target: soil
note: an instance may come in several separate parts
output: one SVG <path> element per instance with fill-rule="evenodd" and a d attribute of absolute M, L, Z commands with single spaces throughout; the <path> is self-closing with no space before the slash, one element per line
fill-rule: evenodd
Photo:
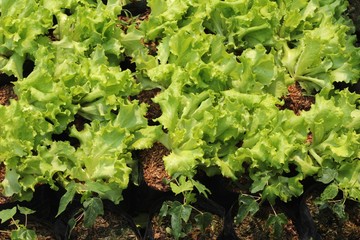
<path fill-rule="evenodd" d="M 333 240 L 355 240 L 359 239 L 360 233 L 360 203 L 349 200 L 345 202 L 345 212 L 348 218 L 344 219 L 339 218 L 329 207 L 322 208 L 321 206 L 317 205 L 315 201 L 320 195 L 322 191 L 317 189 L 310 193 L 305 199 L 305 203 L 307 207 L 314 222 L 317 232 L 322 239 Z M 329 202 L 330 206 L 336 202 L 337 201 Z"/>
<path fill-rule="evenodd" d="M 149 149 L 141 150 L 138 154 L 140 158 L 143 174 L 144 180 L 148 186 L 154 189 L 165 192 L 170 190 L 170 185 L 165 181 L 169 181 L 171 178 L 166 171 L 164 166 L 163 157 L 169 155 L 170 151 L 166 147 L 160 143 L 156 143 Z"/>
<path fill-rule="evenodd" d="M 234 229 L 236 237 L 241 240 L 259 240 L 257 239 L 265 240 L 269 239 L 298 240 L 299 236 L 297 232 L 296 227 L 293 221 L 289 218 L 283 229 L 283 234 L 282 232 L 281 238 L 277 238 L 274 234 L 274 230 L 270 227 L 267 226 L 267 220 L 269 216 L 273 212 L 271 208 L 267 206 L 261 206 L 260 210 L 256 214 L 252 216 L 247 216 L 242 222 L 238 224 L 234 224 Z"/>
<path fill-rule="evenodd" d="M 148 120 L 149 121 L 149 125 L 155 125 L 154 119 L 155 119 L 161 116 L 162 112 L 159 104 L 153 102 L 152 99 L 154 97 L 162 90 L 158 88 L 154 88 L 156 89 L 145 90 L 141 91 L 136 97 L 136 99 L 138 99 L 140 103 L 146 103 L 148 106 L 147 112 L 145 116 Z"/>
<path fill-rule="evenodd" d="M 358 38 L 357 45 L 360 46 L 360 19 L 359 15 L 360 7 L 360 1 L 356 0 L 349 0 L 349 4 L 348 11 L 350 17 L 353 21 L 355 25 L 356 29 L 356 34 Z"/>
<path fill-rule="evenodd" d="M 55 240 L 57 239 L 53 231 L 52 230 L 52 226 L 41 221 L 40 221 L 36 218 L 31 218 L 29 215 L 26 226 L 27 229 L 35 231 L 36 237 L 37 235 L 37 240 Z M 9 221 L 9 225 L 1 225 L 0 239 L 5 240 L 10 240 L 11 238 L 11 231 L 16 229 L 15 225 L 10 224 L 10 219 Z M 24 224 L 24 219 L 21 219 L 19 223 Z M 20 218 L 14 217 L 15 219 L 19 219 Z"/>
<path fill-rule="evenodd" d="M 347 201 L 345 205 L 345 210 L 348 216 L 347 220 L 341 220 L 329 209 L 321 209 L 313 202 L 319 193 L 310 196 L 305 202 L 315 223 L 318 233 L 325 239 L 358 239 L 360 235 L 360 203 L 357 202 Z M 88 240 L 97 239 L 140 239 L 134 231 L 127 227 L 121 227 L 127 224 L 126 220 L 111 212 L 106 212 L 106 214 L 97 218 L 93 228 L 85 228 L 80 222 L 73 230 L 70 239 Z M 153 147 L 139 152 L 141 159 L 144 179 L 149 187 L 162 191 L 169 191 L 169 186 L 163 181 L 171 178 L 166 172 L 162 158 L 170 153 L 168 149 L 160 143 L 155 143 Z M 235 230 L 236 234 L 239 239 L 272 239 L 272 230 L 266 226 L 266 221 L 269 214 L 268 209 L 261 209 L 255 216 L 246 218 L 241 224 L 235 226 Z M 306 96 L 298 83 L 288 87 L 288 94 L 280 98 L 285 102 L 282 106 L 277 106 L 281 110 L 288 109 L 299 115 L 303 111 L 308 111 L 315 102 L 314 96 Z M 149 125 L 156 124 L 155 119 L 161 116 L 161 111 L 160 106 L 151 100 L 156 94 L 160 92 L 160 89 L 154 89 L 141 92 L 137 97 L 138 100 L 149 105 L 146 117 L 149 121 Z M 29 219 L 27 227 L 36 231 L 39 240 L 49 240 L 56 239 L 49 226 L 38 221 Z M 169 218 L 161 221 L 159 216 L 155 216 L 152 220 L 154 233 L 154 239 L 174 239 L 166 233 L 166 227 L 169 226 Z M 9 82 L 0 84 L 0 105 L 10 105 L 10 99 L 19 99 L 14 90 L 14 85 Z M 119 26 L 126 32 L 128 26 L 134 22 L 139 25 L 141 21 L 147 20 L 151 11 L 148 7 L 134 18 L 122 15 L 118 17 L 121 22 Z M 224 223 L 221 217 L 214 215 L 213 224 L 207 230 L 205 239 L 216 239 L 220 233 Z M 299 239 L 294 223 L 289 219 L 284 228 L 284 234 L 281 239 Z M 356 0 L 350 0 L 351 6 L 350 15 L 357 24 L 357 31 L 358 37 L 360 30 L 360 21 L 358 17 L 358 13 L 360 9 L 360 2 Z M 158 40 L 142 42 L 148 49 L 150 55 L 156 55 L 157 51 Z M 194 229 L 185 239 L 191 240 L 204 238 L 203 234 L 200 233 L 200 229 L 195 227 Z M 73 123 L 80 132 L 87 120 L 77 116 Z M 0 182 L 4 179 L 5 171 L 5 166 L 0 163 Z M 247 186 L 250 180 L 244 177 L 237 183 L 241 186 Z M 0 210 L 2 210 L 1 205 L 12 199 L 0 195 Z M 9 239 L 9 234 L 0 234 L 0 239 Z M 51 30 L 48 35 L 53 41 L 57 40 Z M 312 134 L 310 132 L 307 140 L 308 144 L 312 142 Z M 73 143 L 72 146 L 77 146 L 77 143 Z M 134 11 L 133 16 L 138 14 Z M 127 9 L 131 12 L 131 8 Z M 237 190 L 241 192 L 241 188 Z M 29 74 L 24 74 L 25 77 Z M 357 43 L 359 46 L 359 39 Z"/>
<path fill-rule="evenodd" d="M 294 84 L 289 86 L 288 88 L 288 92 L 289 92 L 286 96 L 282 96 L 281 99 L 284 100 L 284 105 L 278 105 L 279 110 L 289 109 L 293 111 L 296 115 L 300 115 L 301 111 L 306 111 L 310 110 L 311 106 L 311 105 L 315 103 L 315 97 L 313 96 L 304 96 L 303 94 L 303 90 L 298 82 Z"/>
<path fill-rule="evenodd" d="M 137 230 L 132 229 L 132 228 L 124 217 L 110 211 L 105 211 L 105 215 L 97 217 L 94 224 L 92 228 L 87 228 L 83 226 L 83 222 L 81 219 L 72 231 L 70 237 L 71 240 L 100 240 L 117 239 L 122 240 L 120 239 L 127 240 L 140 240 L 140 237 L 138 235 Z"/>
<path fill-rule="evenodd" d="M 212 219 L 211 223 L 205 230 L 203 233 L 198 226 L 194 223 L 192 223 L 192 227 L 191 231 L 187 235 L 187 236 L 180 239 L 187 240 L 204 240 L 202 239 L 211 240 L 216 240 L 221 234 L 224 224 L 224 220 L 220 216 L 216 215 L 212 215 Z M 154 240 L 173 240 L 174 238 L 168 233 L 167 229 L 170 225 L 170 221 L 169 217 L 162 218 L 156 214 L 151 220 L 151 224 L 152 228 L 153 236 L 152 236 Z M 192 219 L 190 216 L 190 221 Z"/>
<path fill-rule="evenodd" d="M 16 99 L 18 98 L 13 89 L 14 85 L 10 83 L 7 83 L 3 85 L 0 85 L 0 104 L 3 105 L 9 105 L 10 103 L 10 99 Z"/>
<path fill-rule="evenodd" d="M 167 172 L 166 172 L 163 160 L 163 157 L 169 155 L 170 151 L 161 143 L 158 142 L 153 144 L 151 148 L 139 151 L 138 151 L 137 155 L 140 159 L 143 175 L 144 180 L 148 186 L 156 190 L 165 192 L 170 190 L 169 184 L 165 183 L 171 179 L 171 178 Z M 146 103 L 148 106 L 147 112 L 145 116 L 148 120 L 148 125 L 155 125 L 158 123 L 153 120 L 161 116 L 162 112 L 159 104 L 153 102 L 152 99 L 154 97 L 162 90 L 158 88 L 154 89 L 146 90 L 141 91 L 135 98 L 141 103 Z"/>
<path fill-rule="evenodd" d="M 30 229 L 34 230 L 36 234 L 38 240 L 55 240 L 56 238 L 54 234 L 51 229 L 51 226 L 48 226 L 44 224 L 39 223 L 37 220 L 33 220 L 28 222 L 27 228 Z"/>
<path fill-rule="evenodd" d="M 119 19 L 121 24 L 119 26 L 126 34 L 129 25 L 135 23 L 135 27 L 138 28 L 138 27 L 142 21 L 148 20 L 149 16 L 151 12 L 151 9 L 145 6 L 138 8 L 135 7 L 130 4 L 126 7 L 123 8 L 126 10 L 121 12 L 120 16 L 118 16 Z"/>

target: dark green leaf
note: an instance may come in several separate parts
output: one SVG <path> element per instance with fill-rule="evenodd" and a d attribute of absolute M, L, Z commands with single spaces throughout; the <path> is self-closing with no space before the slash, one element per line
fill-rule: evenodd
<path fill-rule="evenodd" d="M 206 197 L 208 197 L 208 193 L 210 193 L 210 190 L 204 185 L 198 181 L 194 180 L 192 180 L 192 182 L 195 187 L 198 191 L 198 192 Z"/>
<path fill-rule="evenodd" d="M 170 202 L 165 203 L 169 206 L 165 207 L 164 208 L 164 204 L 162 208 L 167 209 L 167 214 L 170 215 L 171 219 L 171 231 L 176 240 L 177 239 L 178 239 L 183 235 L 184 231 L 185 225 L 189 220 L 192 211 L 192 207 L 188 205 L 181 204 L 180 202 L 176 201 Z"/>
<path fill-rule="evenodd" d="M 272 214 L 268 217 L 267 222 L 267 226 L 272 228 L 273 230 L 273 237 L 276 239 L 281 239 L 284 227 L 287 222 L 287 217 L 285 216 L 286 215 L 282 213 L 280 214 L 274 215 Z"/>
<path fill-rule="evenodd" d="M 165 203 L 164 201 L 159 211 L 159 215 L 162 217 L 166 217 L 164 216 L 168 215 L 169 204 L 170 203 L 166 201 Z"/>
<path fill-rule="evenodd" d="M 84 215 L 84 226 L 87 227 L 91 227 L 94 223 L 97 216 L 102 215 L 104 214 L 103 203 L 101 199 L 96 197 L 86 200 L 83 204 L 84 208 L 85 208 Z"/>
<path fill-rule="evenodd" d="M 197 224 L 200 228 L 201 232 L 205 232 L 205 229 L 211 224 L 212 220 L 212 214 L 211 214 L 207 212 L 203 212 L 205 213 L 201 213 L 195 216 L 195 220 Z"/>
<path fill-rule="evenodd" d="M 75 182 L 71 182 L 71 183 L 67 185 L 66 190 L 67 188 L 67 192 L 62 196 L 60 200 L 58 212 L 56 216 L 57 216 L 63 212 L 66 208 L 68 204 L 72 201 L 75 195 L 76 191 L 76 186 Z"/>
<path fill-rule="evenodd" d="M 184 204 L 190 205 L 196 202 L 197 200 L 196 194 L 192 192 L 188 192 L 184 194 Z"/>
<path fill-rule="evenodd" d="M 245 195 L 240 195 L 238 200 L 239 206 L 238 211 L 235 217 L 235 222 L 237 223 L 241 223 L 250 213 L 250 215 L 254 215 L 259 209 L 259 205 L 253 197 Z"/>
<path fill-rule="evenodd" d="M 75 215 L 74 217 L 70 218 L 67 223 L 69 231 L 69 235 L 70 237 L 71 233 L 75 227 L 77 223 L 77 220 L 75 219 Z M 81 208 L 80 214 L 84 214 L 83 213 Z"/>
<path fill-rule="evenodd" d="M 332 205 L 332 211 L 336 214 L 339 219 L 344 220 L 348 217 L 347 213 L 345 211 L 345 204 L 342 202 L 336 202 L 336 203 Z"/>

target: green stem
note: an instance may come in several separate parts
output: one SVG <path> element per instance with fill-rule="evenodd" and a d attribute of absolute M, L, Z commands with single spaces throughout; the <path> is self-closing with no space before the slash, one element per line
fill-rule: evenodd
<path fill-rule="evenodd" d="M 325 81 L 320 79 L 306 76 L 295 76 L 295 80 L 298 81 L 309 81 L 314 83 L 318 85 L 323 88 L 324 87 L 326 86 Z"/>
<path fill-rule="evenodd" d="M 309 152 L 311 156 L 315 159 L 320 166 L 322 166 L 323 159 L 316 153 L 314 149 L 310 149 Z"/>
<path fill-rule="evenodd" d="M 237 33 L 237 37 L 241 38 L 240 39 L 244 37 L 246 35 L 250 33 L 255 32 L 261 30 L 263 30 L 269 28 L 268 24 L 263 24 L 261 25 L 248 28 L 242 32 L 238 34 Z"/>
<path fill-rule="evenodd" d="M 20 229 L 20 227 L 17 223 L 13 217 L 11 219 L 12 223 L 16 226 L 17 229 Z"/>

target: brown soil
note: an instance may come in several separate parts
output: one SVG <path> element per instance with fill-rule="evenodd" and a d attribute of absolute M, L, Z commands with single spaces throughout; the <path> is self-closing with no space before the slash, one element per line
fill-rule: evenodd
<path fill-rule="evenodd" d="M 36 221 L 29 221 L 29 222 L 26 228 L 34 230 L 36 234 L 38 240 L 55 240 L 56 238 L 50 228 L 51 227 L 48 227 L 43 224 L 39 223 L 35 220 Z"/>
<path fill-rule="evenodd" d="M 170 151 L 166 147 L 160 143 L 155 143 L 152 148 L 139 151 L 139 155 L 143 172 L 144 180 L 148 186 L 154 189 L 165 192 L 170 190 L 169 185 L 164 180 L 170 180 L 171 178 L 166 171 L 164 166 L 163 157 L 169 155 Z"/>
<path fill-rule="evenodd" d="M 139 93 L 136 97 L 136 99 L 138 99 L 140 103 L 145 103 L 148 105 L 148 109 L 146 115 L 144 116 L 148 119 L 150 125 L 152 125 L 150 123 L 154 123 L 152 121 L 157 118 L 161 116 L 162 112 L 159 104 L 153 102 L 152 99 L 154 97 L 162 90 L 158 88 L 154 88 L 156 89 L 146 90 L 144 90 Z"/>
<path fill-rule="evenodd" d="M 125 13 L 119 16 L 120 24 L 117 26 L 120 27 L 126 34 L 130 25 L 135 24 L 136 29 L 137 27 L 138 29 L 141 22 L 148 20 L 151 10 L 150 8 L 146 8 L 144 12 L 134 17 L 129 14 L 130 13 Z M 154 56 L 156 55 L 158 42 L 157 40 L 153 41 L 146 41 L 142 38 L 141 43 L 149 50 L 148 54 Z"/>
<path fill-rule="evenodd" d="M 309 132 L 307 136 L 306 142 L 307 144 L 311 144 L 313 141 L 313 136 L 311 132 Z"/>
<path fill-rule="evenodd" d="M 191 231 L 187 235 L 187 236 L 180 239 L 187 240 L 204 240 L 202 239 L 211 240 L 216 240 L 220 235 L 222 231 L 224 225 L 224 221 L 219 215 L 213 215 L 211 223 L 205 230 L 205 232 L 201 232 L 201 229 L 194 223 L 192 223 L 192 227 Z M 172 235 L 168 233 L 166 229 L 170 226 L 170 220 L 168 217 L 162 218 L 157 215 L 155 215 L 151 220 L 153 235 L 153 240 L 172 240 L 174 239 Z M 190 216 L 190 221 L 192 219 Z"/>
<path fill-rule="evenodd" d="M 161 191 L 169 191 L 170 189 L 169 185 L 164 180 L 170 180 L 171 178 L 166 171 L 164 166 L 163 157 L 169 155 L 170 151 L 166 147 L 160 143 L 155 143 L 151 148 L 139 151 L 138 155 L 141 161 L 141 165 L 142 167 L 144 180 L 148 186 L 154 189 Z M 153 120 L 161 116 L 162 112 L 159 104 L 153 102 L 152 99 L 154 97 L 162 90 L 158 88 L 147 90 L 141 91 L 135 98 L 139 100 L 140 103 L 146 103 L 148 106 L 147 112 L 145 116 L 148 119 L 149 125 L 153 125 L 157 124 Z"/>
<path fill-rule="evenodd" d="M 142 21 L 148 20 L 151 10 L 150 8 L 146 8 L 145 12 L 138 15 L 139 16 L 132 17 L 130 13 L 120 15 L 118 18 L 119 18 L 121 24 L 118 26 L 126 33 L 129 26 L 130 25 L 134 23 L 135 23 L 137 29 L 138 27 Z"/>
<path fill-rule="evenodd" d="M 274 230 L 270 227 L 267 226 L 267 220 L 269 215 L 273 213 L 271 208 L 266 206 L 261 206 L 260 210 L 256 214 L 252 216 L 248 216 L 239 224 L 234 224 L 234 230 L 237 237 L 241 240 L 259 240 L 257 239 L 265 240 L 270 239 L 274 240 L 278 239 L 274 234 Z M 282 235 L 280 239 L 287 240 L 298 240 L 299 238 L 295 225 L 291 219 L 288 219 L 288 222 L 285 224 Z"/>
<path fill-rule="evenodd" d="M 159 40 L 151 41 L 144 41 L 144 39 L 142 39 L 142 43 L 148 50 L 148 54 L 154 56 L 158 55 L 157 54 L 157 49 L 158 51 L 157 47 L 159 43 Z"/>
<path fill-rule="evenodd" d="M 118 17 L 120 21 L 119 27 L 126 33 L 127 33 L 128 27 L 133 24 L 135 24 L 135 28 L 139 28 L 139 25 L 144 21 L 148 20 L 151 10 L 150 8 L 146 8 L 145 11 L 134 17 L 133 18 L 129 12 L 125 12 Z M 158 41 L 145 41 L 142 38 L 141 42 L 144 46 L 148 48 L 149 52 L 147 53 L 150 55 L 155 56 L 157 52 L 157 49 Z"/>
<path fill-rule="evenodd" d="M 36 237 L 37 235 L 37 240 L 56 240 L 56 238 L 54 234 L 51 229 L 51 226 L 49 226 L 45 224 L 39 222 L 38 219 L 33 219 L 29 218 L 26 227 L 27 229 L 35 231 Z M 10 225 L 6 228 L 1 230 L 4 232 L 0 232 L 0 239 L 5 240 L 10 240 L 11 238 L 11 231 L 16 230 L 16 229 L 15 225 Z"/>
<path fill-rule="evenodd" d="M 13 89 L 14 85 L 10 83 L 6 84 L 5 84 L 1 86 L 0 87 L 0 104 L 3 105 L 9 105 L 10 103 L 10 99 L 18 99 L 17 95 L 15 94 Z"/>
<path fill-rule="evenodd" d="M 284 105 L 279 105 L 277 106 L 280 110 L 289 109 L 293 111 L 296 115 L 299 115 L 302 110 L 306 111 L 310 110 L 311 106 L 311 105 L 315 103 L 315 97 L 313 96 L 305 96 L 303 95 L 303 91 L 299 83 L 297 82 L 294 84 L 289 86 L 288 88 L 288 92 L 289 92 L 286 96 L 282 96 L 281 99 L 284 100 Z"/>
<path fill-rule="evenodd" d="M 329 208 L 321 208 L 313 201 L 320 196 L 321 192 L 320 190 L 316 190 L 310 195 L 306 198 L 305 203 L 308 208 L 313 219 L 318 233 L 323 239 L 332 240 L 355 240 L 359 239 L 360 233 L 360 203 L 351 201 L 349 200 L 345 202 L 345 211 L 348 216 L 348 219 L 341 219 Z M 329 205 L 334 204 L 330 202 Z"/>
<path fill-rule="evenodd" d="M 131 228 L 125 218 L 114 213 L 110 211 L 106 211 L 104 216 L 98 216 L 92 228 L 84 228 L 81 220 L 72 231 L 70 238 L 72 240 L 105 240 L 109 239 L 130 240 L 140 240 L 140 239 L 136 232 Z"/>

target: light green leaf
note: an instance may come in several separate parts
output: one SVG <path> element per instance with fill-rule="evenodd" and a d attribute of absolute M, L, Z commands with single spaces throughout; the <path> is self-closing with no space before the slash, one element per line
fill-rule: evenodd
<path fill-rule="evenodd" d="M 0 215 L 1 223 L 3 223 L 7 221 L 13 217 L 16 213 L 17 210 L 16 207 L 14 207 L 10 209 L 5 209 L 0 211 Z"/>
<path fill-rule="evenodd" d="M 193 181 L 189 180 L 184 176 L 180 176 L 176 182 L 177 183 L 171 182 L 170 181 L 170 186 L 172 191 L 177 195 L 177 194 L 184 193 L 188 191 L 192 191 L 194 187 Z"/>
<path fill-rule="evenodd" d="M 29 208 L 17 205 L 17 207 L 20 213 L 26 215 L 32 214 L 36 212 L 35 210 L 29 209 Z"/>
<path fill-rule="evenodd" d="M 3 184 L 4 190 L 6 196 L 12 196 L 13 194 L 17 194 L 21 192 L 21 184 L 20 186 L 19 181 L 20 175 L 14 170 L 7 170 L 6 175 L 5 173 L 5 178 L 2 183 Z"/>
<path fill-rule="evenodd" d="M 28 229 L 24 228 L 20 228 L 11 232 L 11 239 L 31 240 L 35 240 L 37 239 L 36 232 L 33 230 Z"/>

